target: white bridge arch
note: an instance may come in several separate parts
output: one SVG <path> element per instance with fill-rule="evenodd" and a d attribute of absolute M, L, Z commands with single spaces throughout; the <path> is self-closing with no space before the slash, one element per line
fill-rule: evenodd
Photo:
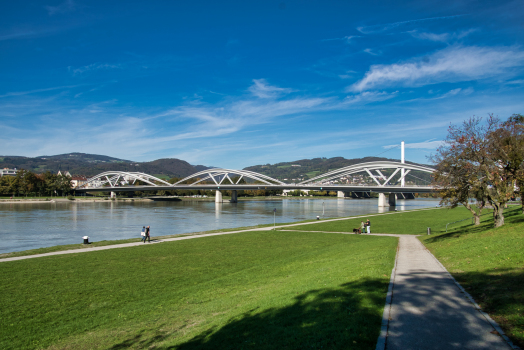
<path fill-rule="evenodd" d="M 331 171 L 301 182 L 298 184 L 306 185 L 323 184 L 360 172 L 365 172 L 376 182 L 379 187 L 386 187 L 398 172 L 401 171 L 401 175 L 397 182 L 401 182 L 411 170 L 415 170 L 430 173 L 436 172 L 434 171 L 436 170 L 426 166 L 389 161 L 378 161 L 374 162 L 360 163 Z M 385 169 L 394 169 L 394 171 L 388 178 L 380 171 Z M 383 183 L 379 181 L 383 179 Z M 376 173 L 372 174 L 374 170 Z"/>
<path fill-rule="evenodd" d="M 143 182 L 155 187 L 162 186 L 172 186 L 172 184 L 153 176 L 144 173 L 138 172 L 109 171 L 97 175 L 88 179 L 87 181 L 78 187 L 78 189 L 96 188 L 105 187 L 112 188 L 121 186 L 132 185 L 139 181 Z"/>
<path fill-rule="evenodd" d="M 238 185 L 243 178 L 253 179 L 251 180 L 259 181 L 264 184 L 269 185 L 287 185 L 281 181 L 262 174 L 250 171 L 244 170 L 223 169 L 219 168 L 215 168 L 213 169 L 208 169 L 191 175 L 175 183 L 174 185 L 178 185 L 190 179 L 202 177 L 197 181 L 187 185 L 192 186 L 197 185 L 202 182 L 208 180 L 212 180 L 215 185 L 220 185 L 227 179 L 234 185 Z M 235 183 L 229 176 L 233 174 L 239 176 L 238 180 Z"/>

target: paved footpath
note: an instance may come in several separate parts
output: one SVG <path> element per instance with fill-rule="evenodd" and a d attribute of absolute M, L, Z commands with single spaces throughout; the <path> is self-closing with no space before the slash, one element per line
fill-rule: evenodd
<path fill-rule="evenodd" d="M 502 349 L 506 350 L 511 348 L 501 336 L 496 335 L 495 330 L 490 322 L 475 307 L 467 298 L 446 270 L 415 236 L 401 235 L 399 241 L 396 269 L 386 342 L 386 350 L 435 349 L 488 349 L 493 350 Z"/>

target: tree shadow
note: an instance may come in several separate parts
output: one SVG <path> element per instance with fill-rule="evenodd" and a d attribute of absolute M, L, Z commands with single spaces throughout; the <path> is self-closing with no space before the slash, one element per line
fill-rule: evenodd
<path fill-rule="evenodd" d="M 167 332 L 163 332 L 156 330 L 153 335 L 145 333 L 145 330 L 141 330 L 132 337 L 124 340 L 123 341 L 107 349 L 114 350 L 134 348 L 149 348 L 155 344 L 164 340 L 170 336 Z M 162 325 L 156 328 L 161 330 Z"/>
<path fill-rule="evenodd" d="M 491 326 L 481 314 L 473 306 L 444 271 L 440 272 L 430 271 L 423 269 L 413 270 L 406 274 L 397 274 L 393 294 L 393 301 L 388 331 L 387 344 L 387 350 L 422 349 L 507 349 L 506 343 L 496 334 Z M 475 278 L 486 280 L 486 273 L 480 273 Z M 507 299 L 506 303 L 514 303 Z"/>
<path fill-rule="evenodd" d="M 218 328 L 210 328 L 182 344 L 169 347 L 160 347 L 160 349 L 301 349 L 309 348 L 323 349 L 370 349 L 375 347 L 381 324 L 383 306 L 388 285 L 388 280 L 365 279 L 355 282 L 343 284 L 338 288 L 312 290 L 296 296 L 292 305 L 279 308 L 262 309 L 258 307 L 228 321 L 225 326 Z"/>
<path fill-rule="evenodd" d="M 474 234 L 489 230 L 494 228 L 494 224 L 492 220 L 486 221 L 480 223 L 482 224 L 475 226 L 474 225 L 464 226 L 449 231 L 451 232 L 435 235 L 434 237 L 423 239 L 429 243 L 433 243 L 438 242 L 471 234 Z M 504 212 L 506 224 L 516 224 L 524 222 L 524 215 L 522 215 L 521 208 L 514 208 L 508 209 Z"/>
<path fill-rule="evenodd" d="M 457 273 L 453 275 L 457 280 L 482 308 L 486 312 L 499 323 L 504 330 L 514 343 L 524 349 L 524 291 L 522 287 L 524 284 L 524 271 L 522 267 L 516 269 L 500 268 L 487 270 L 480 272 Z"/>
<path fill-rule="evenodd" d="M 129 348 L 181 349 L 303 349 L 307 348 L 320 349 L 374 349 L 379 334 L 382 317 L 382 308 L 385 302 L 385 296 L 390 280 L 385 276 L 383 279 L 365 279 L 341 285 L 336 288 L 330 288 L 311 290 L 295 296 L 292 303 L 286 306 L 265 308 L 261 305 L 244 313 L 231 318 L 222 326 L 210 327 L 186 342 L 176 345 L 162 345 L 158 343 L 172 344 L 176 342 L 176 335 L 158 332 L 150 335 L 142 331 L 110 348 L 114 350 Z M 154 327 L 159 330 L 164 327 Z"/>

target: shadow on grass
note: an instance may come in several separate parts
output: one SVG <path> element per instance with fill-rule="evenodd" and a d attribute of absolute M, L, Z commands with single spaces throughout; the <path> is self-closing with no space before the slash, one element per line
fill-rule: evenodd
<path fill-rule="evenodd" d="M 387 349 L 490 349 L 507 349 L 505 342 L 493 332 L 493 329 L 485 319 L 469 302 L 445 272 L 432 272 L 425 269 L 412 270 L 406 274 L 397 274 L 393 292 L 392 321 L 389 325 L 387 343 Z M 483 272 L 476 274 L 464 274 L 464 280 L 474 280 L 479 283 L 489 284 L 490 273 Z M 523 300 L 500 300 L 503 304 L 496 305 L 496 311 L 521 304 Z M 508 276 L 508 283 L 522 285 L 522 273 L 517 276 Z M 467 282 L 461 285 L 468 286 Z M 498 289 L 493 292 L 500 293 Z"/>
<path fill-rule="evenodd" d="M 281 308 L 276 307 L 265 309 L 258 307 L 230 319 L 222 326 L 209 328 L 184 343 L 176 345 L 156 345 L 156 349 L 275 349 L 303 349 L 308 348 L 321 349 L 371 349 L 375 347 L 380 328 L 385 296 L 389 284 L 388 277 L 378 280 L 370 279 L 344 284 L 337 288 L 312 290 L 295 296 L 292 304 Z M 138 335 L 112 347 L 111 349 L 122 349 L 128 347 L 146 347 L 167 337 L 145 339 L 140 333 Z M 173 336 L 168 338 L 168 343 L 176 339 Z"/>
<path fill-rule="evenodd" d="M 522 267 L 518 269 L 492 269 L 479 272 L 453 273 L 456 280 L 472 295 L 476 302 L 500 324 L 514 343 L 524 349 L 524 288 L 524 271 Z"/>
<path fill-rule="evenodd" d="M 446 239 L 455 238 L 466 235 L 478 233 L 489 230 L 494 228 L 494 223 L 491 217 L 485 221 L 482 221 L 478 226 L 471 225 L 455 229 L 447 233 L 437 235 L 433 237 L 424 240 L 429 243 L 433 243 L 446 240 Z M 508 209 L 504 212 L 505 222 L 507 224 L 516 224 L 524 222 L 524 215 L 522 215 L 521 207 Z"/>

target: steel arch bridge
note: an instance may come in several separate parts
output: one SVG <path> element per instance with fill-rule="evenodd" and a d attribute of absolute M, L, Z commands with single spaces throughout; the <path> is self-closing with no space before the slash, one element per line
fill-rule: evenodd
<path fill-rule="evenodd" d="M 233 191 L 240 190 L 268 189 L 273 190 L 287 190 L 296 189 L 308 191 L 312 190 L 350 192 L 403 193 L 427 193 L 433 191 L 433 187 L 415 185 L 403 186 L 402 181 L 409 172 L 415 170 L 433 174 L 435 170 L 427 166 L 389 161 L 380 161 L 356 164 L 329 172 L 299 183 L 286 183 L 262 174 L 246 170 L 223 169 L 219 168 L 204 170 L 191 175 L 173 184 L 148 174 L 137 172 L 110 171 L 99 174 L 89 179 L 75 190 L 82 192 L 93 191 L 91 192 L 108 191 L 114 192 L 133 191 L 166 190 L 184 189 L 197 190 L 229 190 Z M 360 172 L 366 172 L 374 181 L 377 185 L 361 184 L 345 184 L 335 181 Z M 380 171 L 386 169 L 393 170 L 392 174 L 387 177 Z M 401 171 L 400 178 L 393 184 L 393 178 Z M 241 183 L 241 179 L 250 179 L 250 183 Z M 191 179 L 197 179 L 191 183 L 185 183 Z M 140 185 L 135 184 L 140 181 Z"/>
<path fill-rule="evenodd" d="M 107 188 L 109 189 L 129 185 L 134 185 L 138 181 L 146 183 L 154 187 L 158 187 L 160 182 L 162 185 L 172 186 L 171 184 L 161 179 L 144 173 L 138 172 L 107 171 L 109 172 L 104 172 L 88 179 L 85 183 L 77 187 L 77 189 Z"/>
<path fill-rule="evenodd" d="M 173 184 L 148 174 L 139 172 L 110 171 L 102 173 L 90 178 L 84 183 L 76 188 L 78 190 L 88 190 L 101 189 L 109 191 L 117 190 L 137 190 L 135 184 L 138 181 L 148 184 L 150 186 L 140 186 L 142 191 L 145 187 L 152 190 L 161 189 L 173 189 L 185 187 L 214 187 L 222 185 L 231 186 L 231 185 L 238 186 L 253 187 L 248 185 L 240 184 L 240 181 L 245 178 L 259 182 L 257 186 L 266 185 L 272 186 L 276 185 L 287 186 L 284 182 L 278 180 L 262 174 L 245 170 L 238 170 L 214 168 L 199 172 L 191 175 Z M 197 181 L 187 184 L 182 183 L 192 179 L 197 179 Z M 204 184 L 202 182 L 212 180 L 214 184 Z M 231 175 L 238 175 L 238 179 L 236 179 Z M 230 182 L 225 182 L 227 178 Z"/>
<path fill-rule="evenodd" d="M 194 186 L 204 181 L 211 179 L 216 186 L 220 185 L 227 179 L 229 180 L 230 184 L 239 185 L 240 181 L 244 178 L 255 180 L 267 185 L 287 185 L 281 181 L 262 174 L 250 171 L 244 170 L 223 169 L 219 168 L 215 168 L 202 171 L 191 175 L 181 180 L 174 184 L 175 186 L 193 178 L 197 178 L 201 176 L 206 176 L 193 183 L 189 184 L 189 186 Z M 231 174 L 235 174 L 239 176 L 236 183 L 232 180 L 230 176 Z"/>
<path fill-rule="evenodd" d="M 357 164 L 334 170 L 317 176 L 299 183 L 305 185 L 324 184 L 358 173 L 365 172 L 376 182 L 379 187 L 386 187 L 391 180 L 401 171 L 400 177 L 396 181 L 397 184 L 402 183 L 408 173 L 413 170 L 429 173 L 435 172 L 435 170 L 429 167 L 416 164 L 409 164 L 390 161 L 376 161 Z M 394 170 L 392 174 L 387 178 L 380 170 L 389 169 Z M 379 181 L 383 179 L 383 183 Z"/>

